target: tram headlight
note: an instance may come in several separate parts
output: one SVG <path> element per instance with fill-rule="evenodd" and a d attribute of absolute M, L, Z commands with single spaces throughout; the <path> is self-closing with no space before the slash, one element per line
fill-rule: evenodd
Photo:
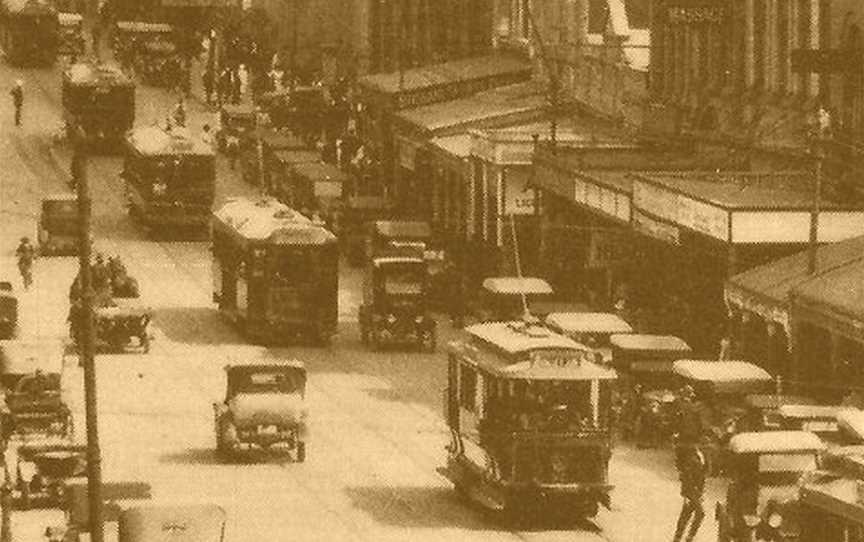
<path fill-rule="evenodd" d="M 164 182 L 157 182 L 153 184 L 152 188 L 154 196 L 164 196 L 167 191 L 167 184 Z"/>
<path fill-rule="evenodd" d="M 386 317 L 386 322 L 391 325 L 395 324 L 397 320 L 396 316 L 393 314 L 388 314 L 387 319 Z"/>
<path fill-rule="evenodd" d="M 743 521 L 748 528 L 755 528 L 760 522 L 760 518 L 755 515 L 748 515 L 743 516 Z"/>

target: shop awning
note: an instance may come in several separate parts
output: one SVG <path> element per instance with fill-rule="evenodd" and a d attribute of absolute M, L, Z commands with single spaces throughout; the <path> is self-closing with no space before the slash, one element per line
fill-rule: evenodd
<path fill-rule="evenodd" d="M 547 100 L 541 87 L 533 83 L 519 83 L 477 93 L 470 96 L 401 111 L 396 117 L 403 128 L 430 137 L 436 135 L 451 135 L 462 132 L 485 123 L 510 124 L 522 121 L 536 119 L 545 114 Z"/>
<path fill-rule="evenodd" d="M 859 247 L 857 258 L 845 265 L 821 272 L 813 279 L 796 287 L 792 293 L 791 302 L 793 311 L 799 311 L 799 307 L 807 309 L 808 319 L 817 318 L 819 323 L 829 329 L 833 329 L 849 337 L 864 341 L 864 266 L 864 251 Z"/>
<path fill-rule="evenodd" d="M 808 274 L 808 252 L 804 251 L 746 271 L 730 278 L 725 284 L 725 296 L 727 304 L 756 314 L 767 320 L 779 323 L 789 332 L 789 306 L 791 294 L 825 298 L 843 299 L 851 294 L 849 290 L 842 290 L 844 286 L 835 282 L 835 274 L 839 274 L 854 283 L 853 276 L 860 282 L 864 267 L 864 235 L 847 240 L 822 246 L 817 249 L 816 274 Z M 859 301 L 859 312 L 864 313 L 864 296 Z M 836 288 L 842 288 L 833 295 L 829 291 Z"/>
<path fill-rule="evenodd" d="M 471 135 L 464 133 L 455 135 L 440 137 L 432 139 L 430 143 L 434 148 L 454 157 L 461 159 L 469 157 L 471 153 L 471 143 L 472 145 Z"/>
<path fill-rule="evenodd" d="M 492 88 L 530 79 L 532 70 L 529 62 L 517 56 L 506 54 L 494 54 L 477 57 L 473 57 L 396 72 L 372 74 L 361 77 L 358 83 L 364 93 L 371 93 L 392 99 L 394 109 L 420 106 L 454 99 Z"/>
<path fill-rule="evenodd" d="M 650 218 L 677 228 L 681 227 L 730 244 L 786 244 L 805 243 L 809 240 L 814 181 L 810 173 L 797 171 L 769 173 L 755 172 L 726 172 L 684 171 L 633 174 L 633 207 Z M 864 230 L 864 211 L 824 197 L 821 202 L 818 237 L 820 242 L 835 242 L 855 236 Z"/>

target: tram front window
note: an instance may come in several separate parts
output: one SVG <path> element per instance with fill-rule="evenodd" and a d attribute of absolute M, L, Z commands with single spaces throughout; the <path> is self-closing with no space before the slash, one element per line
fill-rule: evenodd
<path fill-rule="evenodd" d="M 514 406 L 510 413 L 510 426 L 517 430 L 555 432 L 577 431 L 595 426 L 591 401 L 591 381 L 580 381 L 578 382 L 530 382 L 516 388 L 512 398 Z"/>

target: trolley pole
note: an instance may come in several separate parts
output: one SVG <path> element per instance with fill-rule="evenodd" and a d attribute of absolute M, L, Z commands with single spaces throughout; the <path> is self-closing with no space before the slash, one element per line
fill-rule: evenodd
<path fill-rule="evenodd" d="M 80 125 L 75 125 L 74 152 L 78 161 L 77 197 L 79 210 L 79 270 L 81 301 L 78 326 L 79 358 L 84 371 L 85 407 L 87 446 L 87 465 L 90 537 L 91 542 L 104 542 L 102 504 L 101 455 L 98 436 L 95 362 L 95 339 L 92 278 L 91 273 L 91 202 L 87 177 L 86 153 L 84 149 L 85 135 Z"/>

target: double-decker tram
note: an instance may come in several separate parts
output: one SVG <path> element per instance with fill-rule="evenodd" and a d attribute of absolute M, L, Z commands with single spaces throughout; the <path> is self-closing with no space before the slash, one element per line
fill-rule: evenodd
<path fill-rule="evenodd" d="M 574 517 L 594 517 L 600 504 L 609 507 L 611 487 L 608 481 L 608 467 L 612 447 L 610 421 L 615 370 L 593 363 L 594 356 L 588 348 L 547 328 L 521 322 L 492 322 L 466 327 L 464 339 L 450 343 L 445 413 L 451 436 L 446 467 L 440 471 L 452 481 L 457 490 L 488 509 L 506 512 L 555 511 Z"/>
<path fill-rule="evenodd" d="M 338 314 L 338 244 L 335 235 L 301 214 L 271 198 L 260 199 L 236 198 L 229 201 L 212 215 L 212 239 L 214 298 L 221 312 L 235 322 L 250 339 L 266 343 L 275 343 L 298 337 L 305 337 L 318 344 L 326 344 L 336 331 Z"/>

